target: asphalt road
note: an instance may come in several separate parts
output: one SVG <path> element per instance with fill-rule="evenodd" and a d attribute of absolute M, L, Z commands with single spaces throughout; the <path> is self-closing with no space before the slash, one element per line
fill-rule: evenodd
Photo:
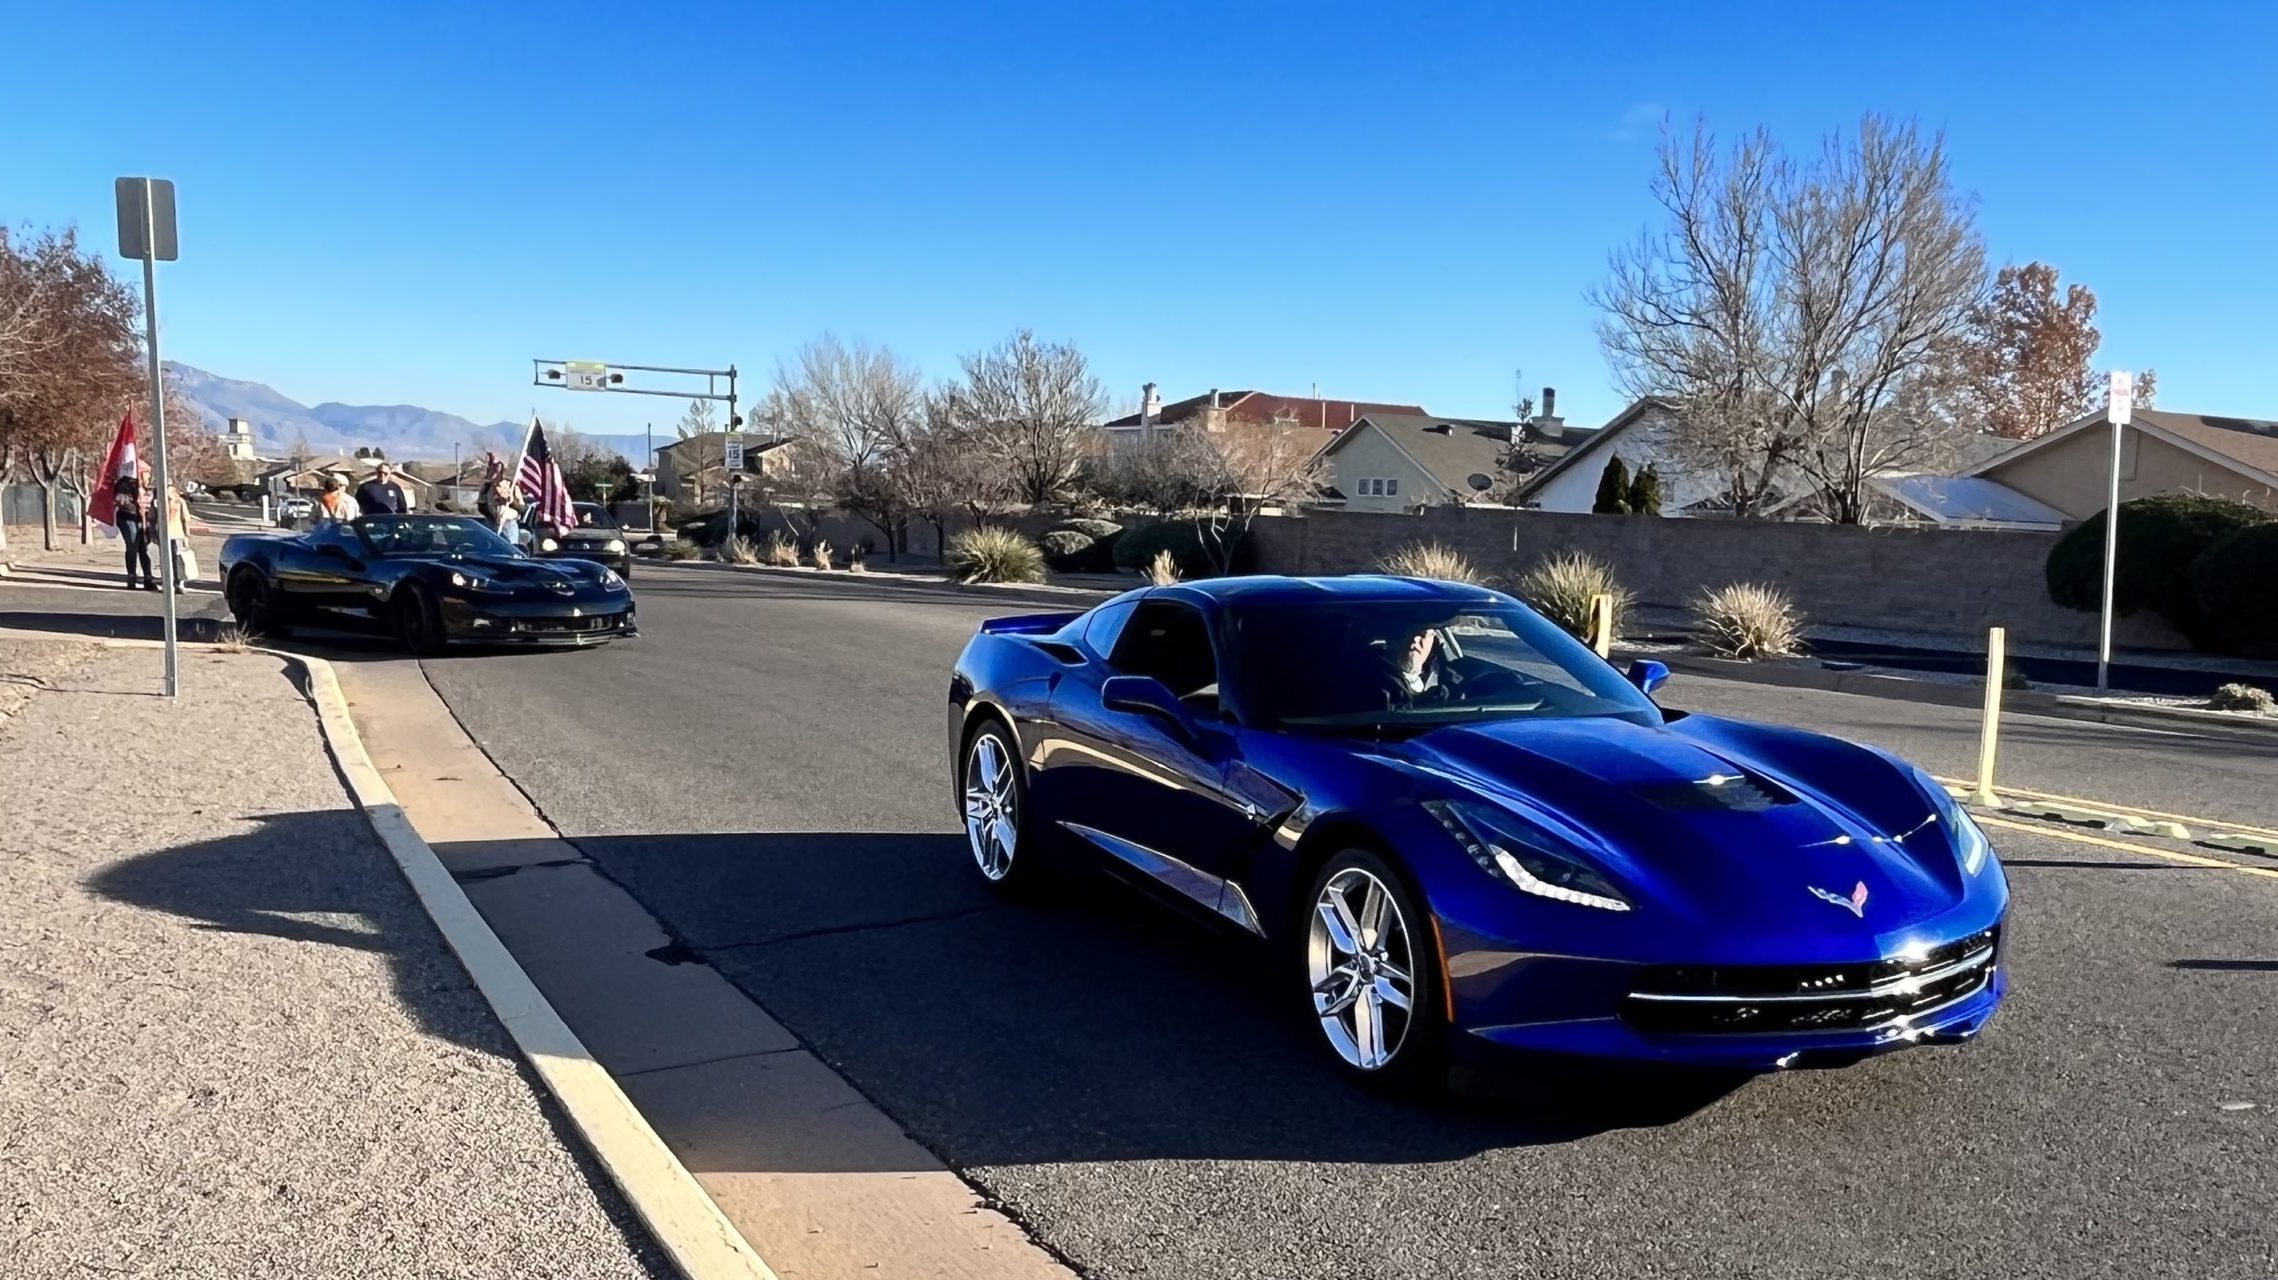
<path fill-rule="evenodd" d="M 976 886 L 951 819 L 941 727 L 946 666 L 988 608 L 934 591 L 642 567 L 643 641 L 582 653 L 437 659 L 426 670 L 462 722 L 567 836 L 919 1138 L 1090 1275 L 1122 1277 L 1757 1276 L 2270 1276 L 2278 1262 L 2278 1099 L 2267 1067 L 2278 1035 L 2278 880 L 2191 867 L 2054 835 L 2001 833 L 2014 887 L 2011 1004 L 1975 1045 L 1898 1054 L 1841 1071 L 1733 1081 L 1485 1078 L 1433 1107 L 1386 1102 L 1328 1077 L 1261 977 L 1262 953 L 1105 890 L 1041 907 L 999 906 Z M 2278 752 L 2060 721 L 2016 720 L 2007 739 L 2005 782 L 2278 826 Z M 1832 729 L 1885 744 L 1951 776 L 1972 767 L 1976 726 L 1964 711 L 1678 677 L 1669 702 Z"/>

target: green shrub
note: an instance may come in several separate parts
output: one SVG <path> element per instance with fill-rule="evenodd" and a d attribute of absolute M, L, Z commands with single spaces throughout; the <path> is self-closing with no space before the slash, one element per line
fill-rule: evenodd
<path fill-rule="evenodd" d="M 1800 650 L 1802 617 L 1784 592 L 1776 587 L 1738 582 L 1704 593 L 1692 603 L 1700 640 L 1716 656 L 1742 660 L 1792 656 Z"/>
<path fill-rule="evenodd" d="M 1516 593 L 1541 614 L 1576 636 L 1588 640 L 1590 633 L 1592 600 L 1599 594 L 1611 595 L 1613 603 L 1613 636 L 1620 636 L 1624 617 L 1635 597 L 1615 581 L 1608 567 L 1583 552 L 1569 551 L 1554 554 L 1535 564 L 1515 582 Z"/>
<path fill-rule="evenodd" d="M 1059 528 L 1047 532 L 1038 539 L 1038 544 L 1050 568 L 1063 572 L 1078 572 L 1087 570 L 1095 558 L 1098 541 L 1096 537 L 1079 529 Z"/>
<path fill-rule="evenodd" d="M 2123 616 L 2146 608 L 2165 618 L 2197 647 L 2219 647 L 2223 641 L 2222 629 L 2212 624 L 2196 598 L 2193 566 L 2199 555 L 2228 534 L 2269 520 L 2269 515 L 2245 503 L 2190 494 L 2166 494 L 2121 503 L 2119 521 L 2119 556 L 2114 588 L 2115 610 Z M 2052 549 L 2044 571 L 2051 600 L 2062 606 L 2087 612 L 2100 609 L 2106 518 L 2101 512 L 2067 532 Z"/>
<path fill-rule="evenodd" d="M 702 548 L 697 544 L 684 538 L 674 538 L 663 545 L 663 554 L 668 560 L 681 561 L 693 560 L 702 556 Z"/>
<path fill-rule="evenodd" d="M 1407 544 L 1388 554 L 1379 561 L 1381 572 L 1397 576 L 1476 584 L 1484 583 L 1484 577 L 1466 557 L 1442 543 L 1434 541 Z"/>
<path fill-rule="evenodd" d="M 983 527 L 960 532 L 950 540 L 945 560 L 960 582 L 1034 583 L 1044 581 L 1045 557 L 1038 545 L 1015 530 Z"/>
<path fill-rule="evenodd" d="M 1218 572 L 1216 560 L 1204 542 L 1205 534 L 1192 519 L 1171 519 L 1124 531 L 1112 544 L 1111 559 L 1115 569 L 1127 571 L 1144 571 L 1159 552 L 1168 551 L 1182 576 L 1188 578 L 1213 576 Z M 1229 530 L 1226 536 L 1236 539 L 1232 560 L 1238 573 L 1245 559 L 1245 549 L 1240 544 L 1238 531 Z"/>
<path fill-rule="evenodd" d="M 2215 646 L 2223 649 L 2278 650 L 2278 522 L 2265 522 L 2234 530 L 2209 545 L 2191 564 L 2188 574 L 2193 597 Z M 2123 548 L 2127 532 L 2123 521 Z"/>
<path fill-rule="evenodd" d="M 1637 473 L 1630 484 L 1628 495 L 1628 514 L 1656 517 L 1661 515 L 1662 495 L 1661 480 L 1656 464 L 1649 464 Z"/>
<path fill-rule="evenodd" d="M 1592 508 L 1595 514 L 1629 514 L 1631 483 L 1627 466 L 1618 455 L 1611 458 L 1603 470 Z"/>

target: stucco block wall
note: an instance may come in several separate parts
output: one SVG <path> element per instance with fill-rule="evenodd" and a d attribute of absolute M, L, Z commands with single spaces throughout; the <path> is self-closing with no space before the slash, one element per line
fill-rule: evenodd
<path fill-rule="evenodd" d="M 1370 571 L 1385 552 L 1412 540 L 1438 540 L 1460 551 L 1486 572 L 1506 581 L 1550 553 L 1575 548 L 1610 564 L 1618 579 L 1648 605 L 1681 609 L 1702 590 L 1744 580 L 1784 587 L 1808 618 L 1821 623 L 1925 632 L 1976 644 L 1990 625 L 2006 626 L 2013 639 L 2047 644 L 2094 645 L 2097 617 L 2059 608 L 2047 599 L 2043 566 L 2056 534 L 1853 527 L 1753 521 L 1663 519 L 1466 509 L 1448 506 L 1393 520 L 1325 511 L 1299 517 L 1260 517 L 1253 527 L 1259 572 L 1329 574 Z M 2115 643 L 2137 647 L 2186 648 L 2184 640 L 2156 616 L 2120 618 Z"/>

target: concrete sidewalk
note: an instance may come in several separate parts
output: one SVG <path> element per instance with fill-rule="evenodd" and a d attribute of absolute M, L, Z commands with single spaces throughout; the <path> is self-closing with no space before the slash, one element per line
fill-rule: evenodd
<path fill-rule="evenodd" d="M 641 1277 L 670 1273 L 613 1191 L 583 1157 L 336 778 L 311 711 L 275 657 L 187 652 L 180 703 L 159 699 L 156 651 L 0 639 L 0 686 L 17 696 L 0 729 L 0 1083 L 0 1197 L 9 1275 L 199 1277 Z"/>

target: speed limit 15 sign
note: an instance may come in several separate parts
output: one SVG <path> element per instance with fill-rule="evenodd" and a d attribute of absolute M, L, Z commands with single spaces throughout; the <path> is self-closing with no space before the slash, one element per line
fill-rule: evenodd
<path fill-rule="evenodd" d="M 607 365 L 597 362 L 571 361 L 563 365 L 564 384 L 568 389 L 586 391 L 601 391 L 607 389 L 609 372 Z"/>

